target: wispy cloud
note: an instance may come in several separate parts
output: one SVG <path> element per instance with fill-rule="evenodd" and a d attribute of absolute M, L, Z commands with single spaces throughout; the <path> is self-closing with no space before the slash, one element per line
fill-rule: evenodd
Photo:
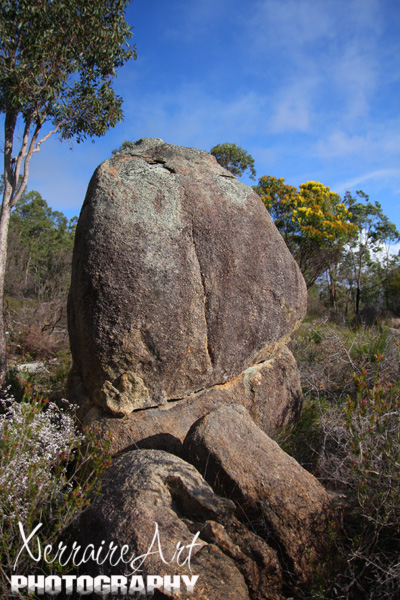
<path fill-rule="evenodd" d="M 287 86 L 286 78 L 290 73 L 292 99 L 283 102 L 281 112 L 285 115 L 293 115 L 294 119 L 288 118 L 295 130 L 304 130 L 307 124 L 305 90 L 309 89 L 309 80 L 313 81 L 313 102 L 318 105 L 321 120 L 334 119 L 348 123 L 368 115 L 372 97 L 378 85 L 378 74 L 383 74 L 380 59 L 379 37 L 381 30 L 381 18 L 378 0 L 371 0 L 367 3 L 357 0 L 273 0 L 261 0 L 256 3 L 253 17 L 247 24 L 248 41 L 253 50 L 253 58 L 258 67 L 264 62 L 268 69 L 260 69 L 260 73 L 273 73 L 272 81 L 274 95 Z M 280 68 L 274 73 L 274 63 Z"/>
<path fill-rule="evenodd" d="M 349 155 L 361 154 L 363 155 L 369 151 L 371 140 L 368 139 L 368 136 L 357 134 L 353 135 L 341 130 L 336 130 L 331 133 L 324 139 L 318 140 L 316 147 L 316 154 L 320 157 L 328 158 L 337 157 L 345 157 Z"/>
<path fill-rule="evenodd" d="M 335 186 L 335 188 L 338 193 L 342 193 L 348 190 L 351 190 L 367 182 L 372 181 L 386 181 L 389 179 L 400 179 L 400 168 L 386 168 L 363 173 L 353 178 L 346 181 L 340 183 Z"/>
<path fill-rule="evenodd" d="M 241 136 L 255 135 L 268 132 L 270 128 L 270 112 L 268 108 L 268 100 L 260 94 L 253 92 L 242 92 L 231 98 L 220 98 L 213 94 L 212 90 L 197 84 L 178 86 L 170 93 L 150 93 L 147 98 L 130 98 L 125 104 L 126 121 L 130 123 L 129 136 L 134 139 L 141 135 L 156 135 L 172 143 L 195 145 L 208 149 L 217 142 L 229 141 L 239 143 Z"/>
<path fill-rule="evenodd" d="M 272 133 L 297 132 L 309 132 L 311 129 L 314 115 L 313 94 L 316 84 L 314 80 L 311 79 L 300 82 L 294 81 L 288 86 L 280 89 L 271 100 L 273 108 L 270 123 Z"/>
<path fill-rule="evenodd" d="M 376 88 L 377 83 L 378 65 L 377 59 L 370 51 L 366 52 L 356 43 L 351 43 L 343 52 L 333 69 L 334 81 L 339 98 L 343 94 L 343 116 L 348 122 L 368 115 L 370 106 L 371 98 Z"/>
<path fill-rule="evenodd" d="M 345 123 L 340 123 L 341 128 L 336 128 L 330 131 L 328 126 L 324 135 L 320 136 L 316 143 L 315 154 L 323 158 L 331 159 L 340 157 L 345 159 L 351 156 L 369 162 L 376 164 L 386 164 L 393 160 L 398 162 L 400 149 L 399 145 L 400 133 L 400 119 L 386 119 L 382 118 L 378 121 L 377 117 L 366 120 L 363 126 L 353 127 L 354 133 L 345 127 Z"/>
<path fill-rule="evenodd" d="M 188 2 L 186 0 L 172 2 L 170 7 L 171 13 L 171 18 L 164 30 L 163 36 L 166 40 L 192 43 L 195 38 L 200 37 L 204 40 L 204 36 L 210 33 L 210 29 L 214 28 L 220 23 L 220 19 L 227 15 L 230 8 L 229 0 L 218 0 L 218 3 L 213 0 L 203 0 L 200 2 Z"/>
<path fill-rule="evenodd" d="M 321 39 L 326 39 L 334 35 L 329 8 L 329 0 L 323 3 L 312 0 L 307 0 L 300 2 L 296 0 L 261 0 L 255 3 L 253 16 L 249 23 L 253 42 L 259 51 L 266 47 L 280 48 L 281 52 L 290 55 L 291 60 L 295 60 L 299 57 L 298 52 Z M 297 53 L 292 54 L 295 49 Z"/>

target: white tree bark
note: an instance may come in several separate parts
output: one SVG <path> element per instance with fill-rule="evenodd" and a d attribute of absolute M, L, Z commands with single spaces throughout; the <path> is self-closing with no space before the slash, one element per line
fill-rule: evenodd
<path fill-rule="evenodd" d="M 5 118 L 4 165 L 4 188 L 0 219 L 0 339 L 0 381 L 3 381 L 7 371 L 7 340 L 4 313 L 4 295 L 8 245 L 8 234 L 11 210 L 23 193 L 27 184 L 29 173 L 29 165 L 33 152 L 38 151 L 43 138 L 37 145 L 38 136 L 43 122 L 39 120 L 30 139 L 31 121 L 26 121 L 20 150 L 16 158 L 13 158 L 13 144 L 18 114 L 17 112 L 7 112 Z M 22 177 L 20 181 L 21 168 L 23 170 Z"/>

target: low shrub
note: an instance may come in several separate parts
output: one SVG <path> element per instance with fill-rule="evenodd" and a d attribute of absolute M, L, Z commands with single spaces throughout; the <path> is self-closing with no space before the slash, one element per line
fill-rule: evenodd
<path fill-rule="evenodd" d="M 342 519 L 341 534 L 337 542 L 346 561 L 346 570 L 332 583 L 326 582 L 324 590 L 315 594 L 314 598 L 349 600 L 394 600 L 400 597 L 400 393 L 398 342 L 396 336 L 383 329 L 362 329 L 354 331 L 335 325 L 314 322 L 305 324 L 293 346 L 300 369 L 305 397 L 303 414 L 299 422 L 281 435 L 279 441 L 287 451 L 324 483 L 337 503 Z"/>
<path fill-rule="evenodd" d="M 355 399 L 348 397 L 344 403 L 325 412 L 320 420 L 324 434 L 318 462 L 318 474 L 330 489 L 335 488 L 343 493 L 343 547 L 347 555 L 347 571 L 335 582 L 337 598 L 394 599 L 400 590 L 400 387 L 388 381 L 381 375 L 380 368 L 383 357 L 377 354 L 376 378 L 372 384 L 368 384 L 366 372 L 354 377 L 357 391 Z"/>
<path fill-rule="evenodd" d="M 300 372 L 303 391 L 306 398 L 318 401 L 324 399 L 332 403 L 344 400 L 348 395 L 355 396 L 356 390 L 353 374 L 359 375 L 365 370 L 368 384 L 372 382 L 375 376 L 376 366 L 376 355 L 380 353 L 384 357 L 380 367 L 381 372 L 388 380 L 393 381 L 399 377 L 398 353 L 396 343 L 396 337 L 386 328 L 381 329 L 377 327 L 352 329 L 343 325 L 334 324 L 319 319 L 303 323 L 291 344 L 291 349 L 296 359 Z"/>

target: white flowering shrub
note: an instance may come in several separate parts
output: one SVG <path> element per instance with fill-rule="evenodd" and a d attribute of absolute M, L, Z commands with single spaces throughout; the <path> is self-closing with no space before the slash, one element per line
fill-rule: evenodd
<path fill-rule="evenodd" d="M 8 598 L 10 577 L 16 557 L 22 544 L 18 523 L 22 523 L 25 531 L 31 531 L 42 522 L 41 536 L 42 546 L 55 543 L 89 502 L 89 498 L 98 491 L 100 478 L 109 464 L 107 452 L 95 439 L 95 432 L 83 434 L 78 431 L 75 425 L 73 410 L 67 401 L 63 401 L 63 408 L 40 398 L 33 398 L 27 389 L 22 402 L 18 402 L 6 392 L 0 402 L 0 590 L 0 598 Z M 38 567 L 45 573 L 45 565 L 34 565 L 25 552 L 18 561 L 18 575 L 33 574 Z"/>

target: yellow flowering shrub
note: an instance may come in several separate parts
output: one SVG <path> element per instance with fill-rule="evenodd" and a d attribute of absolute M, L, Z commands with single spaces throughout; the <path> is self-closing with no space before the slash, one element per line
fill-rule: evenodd
<path fill-rule="evenodd" d="M 284 179 L 270 176 L 262 176 L 255 188 L 275 222 L 277 227 L 283 236 L 289 248 L 297 261 L 309 287 L 325 271 L 338 255 L 343 247 L 357 232 L 357 228 L 351 222 L 352 215 L 339 195 L 320 182 L 310 181 L 302 184 L 298 188 L 286 184 Z"/>

